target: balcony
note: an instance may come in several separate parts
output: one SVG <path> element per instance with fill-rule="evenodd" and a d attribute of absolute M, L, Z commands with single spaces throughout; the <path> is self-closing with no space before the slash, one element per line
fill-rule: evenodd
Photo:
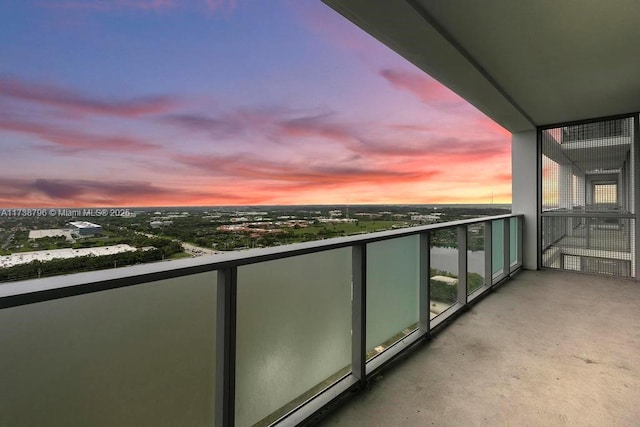
<path fill-rule="evenodd" d="M 640 300 L 640 290 L 635 280 L 580 275 L 546 270 L 523 272 L 467 312 L 441 334 L 374 378 L 371 386 L 328 413 L 319 426 L 384 426 L 395 425 L 418 426 L 521 426 L 528 425 L 551 426 L 635 426 L 640 416 L 637 399 L 640 388 L 640 334 L 640 318 L 636 312 Z"/>
<path fill-rule="evenodd" d="M 640 322 L 637 312 L 640 295 L 636 281 L 556 271 L 526 271 L 507 281 L 522 266 L 534 270 L 543 267 L 639 278 L 640 200 L 636 183 L 640 143 L 637 42 L 639 2 L 589 2 L 576 8 L 574 2 L 459 2 L 359 0 L 323 0 L 341 14 L 448 87 L 512 133 L 513 210 L 521 213 L 262 250 L 1 285 L 0 290 L 0 391 L 0 425 L 292 425 L 311 420 L 330 425 L 636 425 L 638 418 Z M 468 146 L 468 154 L 486 154 L 484 147 Z"/>
<path fill-rule="evenodd" d="M 428 338 L 509 277 L 521 267 L 523 219 L 521 215 L 502 215 L 251 251 L 4 284 L 0 286 L 1 387 L 0 425 L 267 425 L 275 422 L 290 426 L 308 420 L 329 403 L 377 378 L 380 369 Z M 439 361 L 449 365 L 448 357 Z M 479 305 L 472 313 L 484 310 Z"/>

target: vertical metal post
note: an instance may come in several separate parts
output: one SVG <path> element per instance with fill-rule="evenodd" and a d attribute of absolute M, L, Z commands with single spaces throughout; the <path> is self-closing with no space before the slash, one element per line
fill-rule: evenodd
<path fill-rule="evenodd" d="M 461 304 L 466 305 L 468 292 L 467 287 L 467 225 L 457 226 L 458 259 L 458 278 L 457 301 Z"/>
<path fill-rule="evenodd" d="M 493 256 L 492 233 L 492 221 L 488 221 L 484 223 L 484 240 L 485 262 L 485 278 L 484 280 L 485 286 L 493 286 L 493 262 L 492 264 Z"/>
<path fill-rule="evenodd" d="M 540 270 L 542 267 L 542 251 L 547 248 L 543 248 L 543 231 L 542 227 L 543 223 L 542 212 L 542 187 L 543 183 L 542 172 L 542 158 L 543 154 L 542 145 L 542 133 L 543 131 L 541 127 L 537 127 L 536 132 L 536 143 L 537 145 L 536 149 L 537 153 L 536 160 L 537 177 L 536 182 L 537 190 L 536 194 L 537 200 L 536 225 L 536 270 Z"/>
<path fill-rule="evenodd" d="M 634 225 L 633 230 L 633 234 L 630 233 L 630 240 L 633 239 L 632 250 L 632 256 L 635 262 L 635 271 L 632 272 L 636 280 L 640 280 L 640 251 L 638 247 L 640 243 L 640 173 L 638 173 L 638 169 L 640 166 L 640 122 L 639 124 L 640 115 L 635 113 L 632 117 L 633 123 L 633 151 L 632 149 L 633 157 L 633 167 L 631 171 L 633 174 L 632 179 L 633 184 L 632 188 L 633 194 L 633 209 L 634 217 L 633 221 Z"/>
<path fill-rule="evenodd" d="M 367 249 L 366 244 L 361 244 L 352 246 L 352 373 L 359 381 L 364 382 L 366 378 L 366 301 Z"/>
<path fill-rule="evenodd" d="M 235 400 L 235 374 L 236 352 L 236 321 L 237 299 L 237 267 L 232 267 L 218 271 L 217 296 L 216 344 L 215 386 L 216 390 L 214 419 L 217 427 L 234 426 Z"/>
<path fill-rule="evenodd" d="M 504 249 L 503 258 L 504 262 L 503 263 L 503 272 L 505 277 L 510 275 L 510 263 L 511 265 L 510 258 L 510 220 L 507 218 L 503 220 L 503 251 Z"/>
<path fill-rule="evenodd" d="M 523 248 L 524 240 L 523 242 L 524 234 L 524 216 L 519 216 L 521 217 L 516 217 L 517 225 L 517 237 L 516 241 L 517 245 L 517 255 L 516 260 L 517 264 L 522 265 L 523 263 Z"/>
<path fill-rule="evenodd" d="M 419 329 L 428 333 L 430 330 L 430 268 L 429 233 L 427 232 L 419 235 Z"/>

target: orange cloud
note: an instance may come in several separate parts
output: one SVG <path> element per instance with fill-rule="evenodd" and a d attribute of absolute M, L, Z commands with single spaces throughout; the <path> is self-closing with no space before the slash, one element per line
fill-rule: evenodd
<path fill-rule="evenodd" d="M 17 202 L 34 206 L 129 206 L 312 203 L 344 203 L 348 197 L 354 203 L 489 203 L 492 188 L 496 202 L 507 196 L 510 185 L 508 133 L 477 112 L 466 113 L 450 124 L 441 125 L 439 110 L 429 108 L 427 120 L 418 124 L 352 121 L 330 110 L 304 111 L 278 106 L 236 109 L 214 113 L 202 110 L 180 111 L 183 106 L 197 107 L 168 97 L 155 97 L 118 100 L 99 99 L 52 86 L 32 85 L 19 81 L 13 86 L 8 79 L 0 79 L 0 100 L 20 102 L 30 108 L 18 109 L 3 107 L 0 130 L 27 134 L 49 143 L 36 147 L 50 152 L 82 156 L 87 150 L 129 154 L 145 153 L 145 157 L 122 156 L 117 166 L 139 172 L 142 163 L 152 157 L 154 167 L 144 166 L 154 179 L 154 186 L 142 181 L 117 182 L 102 185 L 96 180 L 41 179 L 0 186 L 0 202 L 7 207 Z M 175 137 L 190 143 L 168 148 L 134 135 L 84 130 L 102 123 L 122 123 L 126 119 L 126 129 L 139 124 L 142 131 L 170 140 Z M 444 98 L 433 96 L 425 99 L 435 104 Z M 162 159 L 146 155 L 153 151 L 164 154 Z M 160 162 L 163 175 L 157 173 Z"/>
<path fill-rule="evenodd" d="M 165 187 L 139 181 L 114 181 L 108 182 L 92 180 L 62 180 L 39 178 L 34 180 L 14 179 L 6 179 L 0 178 L 0 206 L 11 207 L 73 207 L 146 206 L 219 204 L 232 203 L 245 204 L 257 202 L 258 198 L 248 195 L 239 195 L 231 191 L 190 190 L 185 188 Z M 19 199 L 19 206 L 15 203 Z"/>

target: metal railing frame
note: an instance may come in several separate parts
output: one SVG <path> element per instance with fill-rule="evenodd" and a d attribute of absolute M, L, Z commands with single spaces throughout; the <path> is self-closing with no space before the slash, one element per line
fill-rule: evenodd
<path fill-rule="evenodd" d="M 422 339 L 429 337 L 437 328 L 470 303 L 507 279 L 521 268 L 522 258 L 524 214 L 506 214 L 344 237 L 266 248 L 227 253 L 214 256 L 164 262 L 39 279 L 0 284 L 0 309 L 10 308 L 136 285 L 217 270 L 217 289 L 215 411 L 213 418 L 217 426 L 234 426 L 235 398 L 236 327 L 238 268 L 247 265 L 348 247 L 352 248 L 352 347 L 351 372 L 278 419 L 274 424 L 293 425 L 302 422 L 349 390 L 364 385 L 374 372 Z M 419 321 L 416 329 L 371 359 L 366 359 L 367 307 L 367 244 L 415 235 L 419 235 Z M 429 304 L 430 232 L 452 228 L 457 229 L 458 261 L 458 297 L 454 304 L 434 319 L 430 319 Z M 468 226 L 484 223 L 485 285 L 468 295 L 467 280 L 467 250 Z M 492 228 L 501 224 L 503 228 L 503 267 L 494 275 L 492 262 L 493 256 Z M 517 218 L 517 260 L 511 263 L 510 218 Z"/>

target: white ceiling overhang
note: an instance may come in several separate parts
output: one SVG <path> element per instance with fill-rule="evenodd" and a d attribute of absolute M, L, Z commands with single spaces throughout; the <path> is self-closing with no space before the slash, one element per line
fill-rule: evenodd
<path fill-rule="evenodd" d="M 640 0 L 597 1 L 555 0 L 322 0 L 327 4 L 462 97 L 511 132 L 530 130 L 540 126 L 640 111 Z"/>

